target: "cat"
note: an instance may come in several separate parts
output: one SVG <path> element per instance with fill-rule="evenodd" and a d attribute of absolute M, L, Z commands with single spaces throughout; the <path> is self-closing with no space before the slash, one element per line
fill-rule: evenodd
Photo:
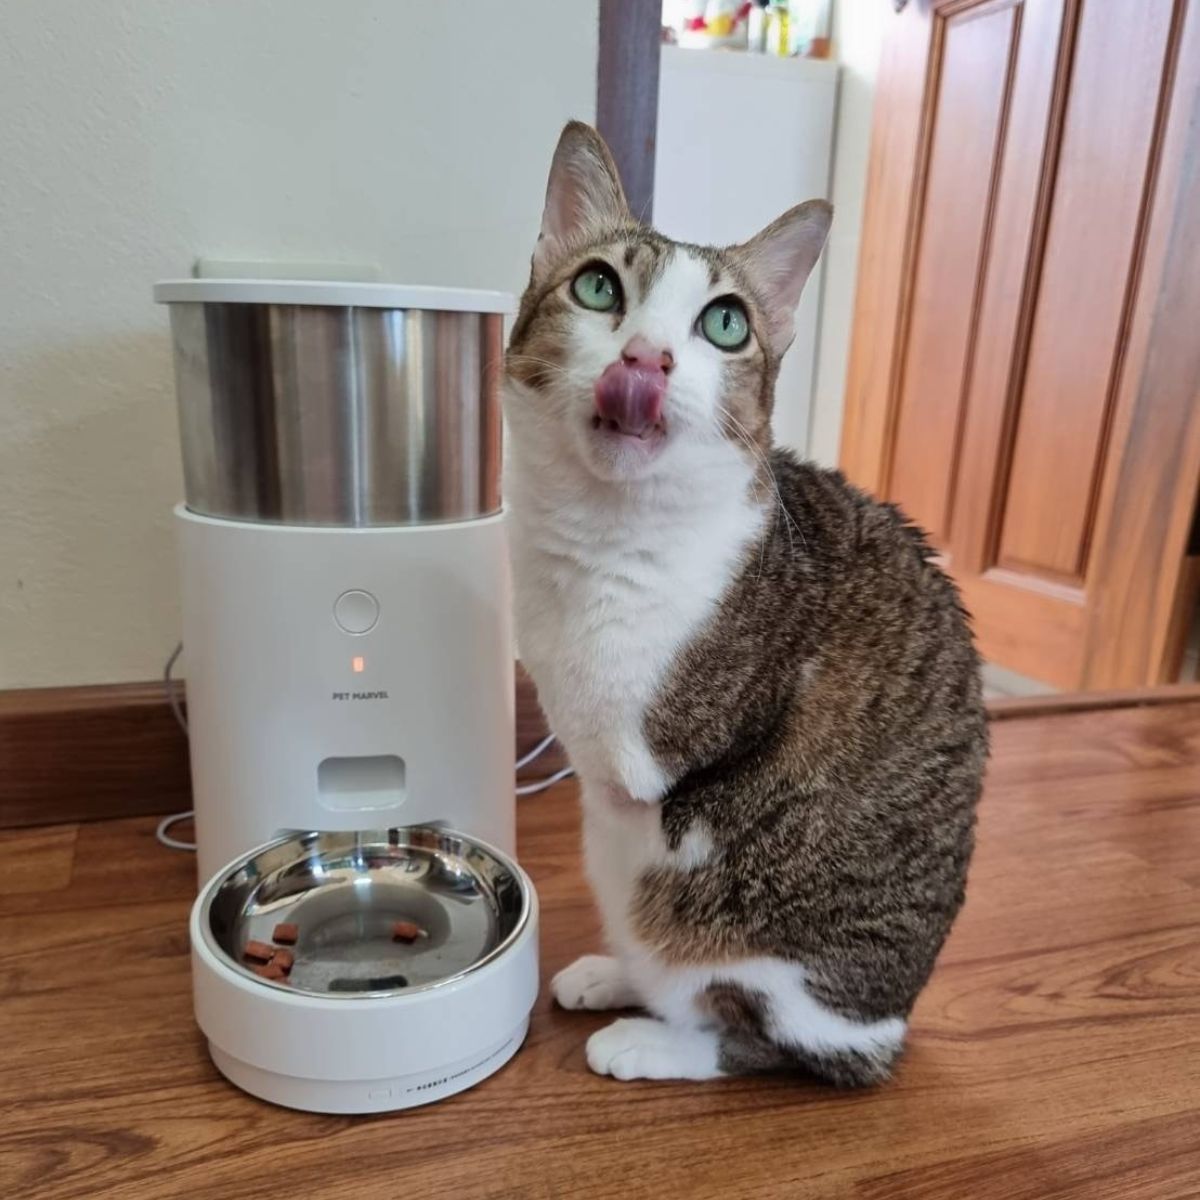
<path fill-rule="evenodd" d="M 977 654 L 959 596 L 922 535 L 894 507 L 874 502 L 843 479 L 771 445 L 773 388 L 802 288 L 826 240 L 833 210 L 821 200 L 796 206 L 744 244 L 717 250 L 672 242 L 631 216 L 609 149 L 588 125 L 569 123 L 553 155 L 540 234 L 506 356 L 503 389 L 510 436 L 506 483 L 518 643 L 546 713 L 580 778 L 585 865 L 612 953 L 585 955 L 553 978 L 552 995 L 565 1009 L 644 1009 L 591 1035 L 585 1052 L 591 1069 L 620 1078 L 704 1078 L 791 1069 L 846 1087 L 886 1080 L 903 1049 L 909 1014 L 962 903 L 988 744 Z"/>

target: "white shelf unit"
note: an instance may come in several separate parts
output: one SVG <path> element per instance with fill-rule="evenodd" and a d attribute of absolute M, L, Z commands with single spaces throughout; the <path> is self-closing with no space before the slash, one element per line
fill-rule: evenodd
<path fill-rule="evenodd" d="M 839 69 L 832 61 L 778 58 L 736 51 L 690 50 L 665 45 L 661 53 L 655 180 L 654 224 L 670 237 L 700 244 L 728 244 L 745 239 L 790 207 L 806 199 L 829 196 Z M 797 313 L 796 339 L 783 363 L 777 388 L 774 428 L 778 441 L 807 453 L 816 359 L 823 271 L 823 260 L 809 281 Z"/>

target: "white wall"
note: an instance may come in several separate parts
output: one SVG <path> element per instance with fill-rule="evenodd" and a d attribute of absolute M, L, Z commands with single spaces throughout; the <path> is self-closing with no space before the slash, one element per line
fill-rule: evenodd
<path fill-rule="evenodd" d="M 889 21 L 896 20 L 891 4 L 884 0 L 834 0 L 834 48 L 842 66 L 834 154 L 832 197 L 836 214 L 826 253 L 816 382 L 808 447 L 810 457 L 825 465 L 836 465 L 841 432 L 845 379 L 850 340 L 875 85 L 881 49 Z"/>
<path fill-rule="evenodd" d="M 0 688 L 153 678 L 179 635 L 171 510 L 182 491 L 166 314 L 149 300 L 153 280 L 187 273 L 194 258 L 377 263 L 388 280 L 519 289 L 524 281 L 554 140 L 565 118 L 594 116 L 597 0 L 518 0 L 499 8 L 489 0 L 425 3 L 409 0 L 0 0 L 0 592 Z"/>

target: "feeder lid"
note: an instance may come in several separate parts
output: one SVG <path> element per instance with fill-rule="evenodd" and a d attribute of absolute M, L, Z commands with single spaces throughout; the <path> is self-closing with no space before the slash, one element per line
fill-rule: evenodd
<path fill-rule="evenodd" d="M 509 293 L 486 290 L 351 282 L 227 279 L 182 279 L 158 282 L 154 287 L 154 300 L 159 303 L 232 303 L 375 308 L 499 314 L 510 314 L 516 311 L 515 297 Z"/>

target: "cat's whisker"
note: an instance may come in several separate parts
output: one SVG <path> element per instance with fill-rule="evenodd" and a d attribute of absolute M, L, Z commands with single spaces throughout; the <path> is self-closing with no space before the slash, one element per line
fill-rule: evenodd
<path fill-rule="evenodd" d="M 727 436 L 733 436 L 743 443 L 757 461 L 761 464 L 766 465 L 759 449 L 746 435 L 741 429 L 732 424 L 721 423 L 721 432 Z M 727 419 L 732 422 L 731 416 L 722 410 L 718 410 L 718 418 L 723 422 Z M 755 496 L 758 500 L 760 483 L 758 472 L 754 479 Z"/>
<path fill-rule="evenodd" d="M 742 424 L 735 416 L 726 409 L 718 407 L 718 417 L 731 423 L 726 428 L 741 440 L 767 474 L 776 498 L 777 511 L 782 514 L 787 524 L 790 551 L 795 554 L 793 531 L 799 535 L 803 547 L 807 550 L 807 543 L 806 539 L 784 504 L 777 479 L 768 459 Z"/>
<path fill-rule="evenodd" d="M 553 374 L 565 377 L 570 376 L 570 371 L 566 368 L 549 360 L 530 355 L 509 353 L 507 360 L 508 364 L 521 362 L 533 364 L 544 368 Z"/>
<path fill-rule="evenodd" d="M 803 546 L 808 548 L 803 535 L 788 511 L 783 501 L 774 472 L 765 456 L 743 432 L 742 438 L 751 448 L 768 477 L 776 499 L 776 521 L 779 515 L 783 516 L 788 535 L 790 554 L 795 555 L 795 546 L 792 532 L 799 534 Z"/>
<path fill-rule="evenodd" d="M 746 444 L 754 456 L 762 460 L 758 448 L 746 439 L 744 433 L 730 425 L 722 425 L 723 432 L 738 438 Z M 756 581 L 761 581 L 765 557 L 766 537 L 762 536 L 759 540 L 759 561 Z M 761 494 L 760 477 L 756 471 L 752 484 L 755 501 L 761 506 L 763 502 Z M 776 511 L 772 519 L 772 528 L 778 522 L 778 515 Z M 722 409 L 718 409 L 718 417 L 730 416 Z M 779 507 L 779 496 L 776 488 L 776 508 Z"/>
<path fill-rule="evenodd" d="M 776 475 L 764 453 L 759 449 L 757 456 L 769 475 L 778 502 L 778 506 L 789 526 L 789 541 L 793 530 L 799 537 L 803 548 L 807 550 L 807 541 L 803 533 L 783 502 Z M 749 434 L 741 424 L 732 414 L 728 414 L 730 418 L 741 430 L 743 436 L 749 439 Z"/>

